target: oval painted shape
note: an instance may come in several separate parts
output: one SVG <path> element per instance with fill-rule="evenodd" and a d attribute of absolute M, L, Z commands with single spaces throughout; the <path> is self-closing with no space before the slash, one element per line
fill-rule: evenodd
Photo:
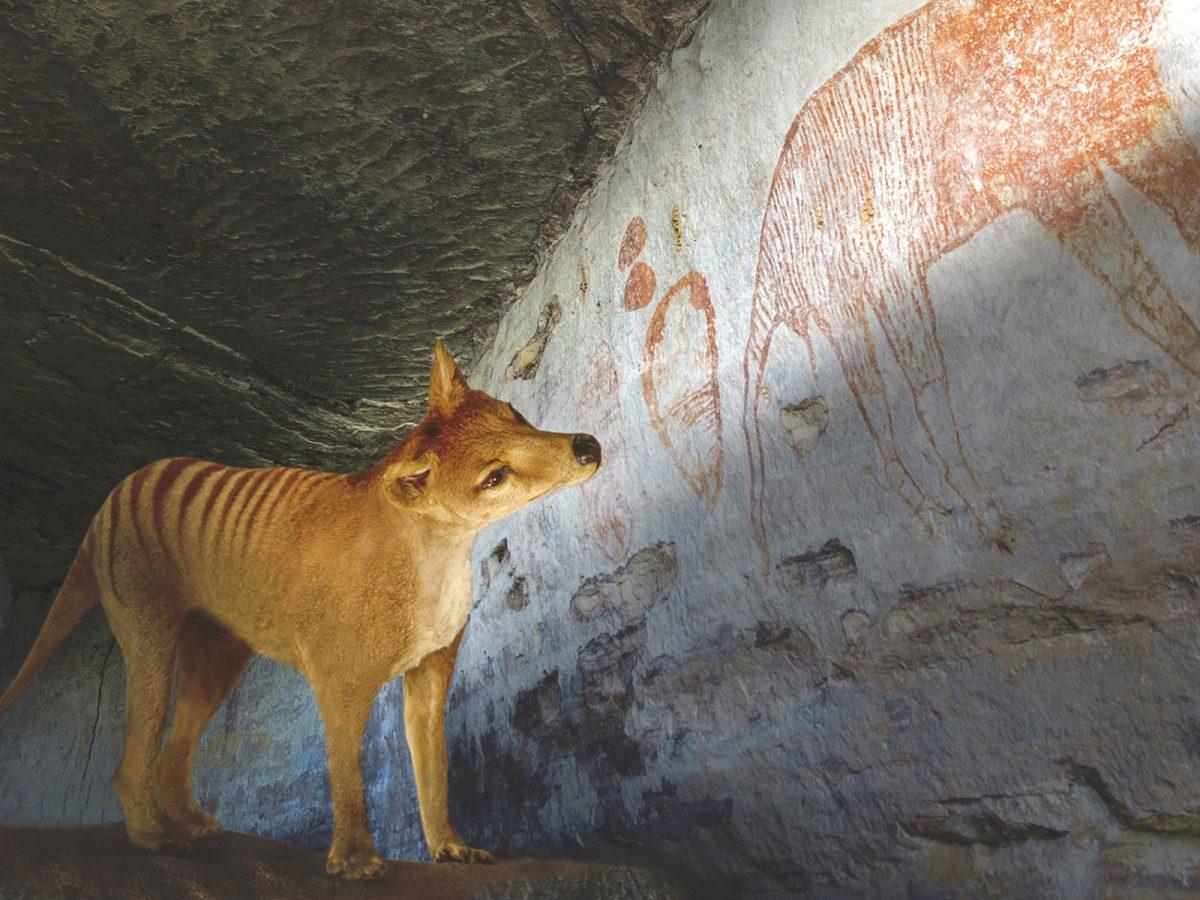
<path fill-rule="evenodd" d="M 628 224 L 620 248 L 618 258 L 619 267 L 624 270 L 639 256 L 645 245 L 647 234 L 645 221 L 641 216 L 635 216 Z"/>
<path fill-rule="evenodd" d="M 583 429 L 594 435 L 601 444 L 603 463 L 595 475 L 580 486 L 586 531 L 592 541 L 609 560 L 615 563 L 623 562 L 628 557 L 631 528 L 631 512 L 625 498 L 627 446 L 624 437 L 619 398 L 619 377 L 613 361 L 611 347 L 602 340 L 594 354 L 579 393 L 580 424 Z"/>
<path fill-rule="evenodd" d="M 650 266 L 643 262 L 637 262 L 631 270 L 626 282 L 624 296 L 624 306 L 626 310 L 635 310 L 640 309 L 648 305 L 653 297 L 656 286 L 656 276 Z"/>
<path fill-rule="evenodd" d="M 672 286 L 658 303 L 648 329 L 642 373 L 643 393 L 651 423 L 678 470 L 700 500 L 712 509 L 723 484 L 723 458 L 721 412 L 718 379 L 718 358 L 715 331 L 715 314 L 705 278 L 692 270 Z"/>

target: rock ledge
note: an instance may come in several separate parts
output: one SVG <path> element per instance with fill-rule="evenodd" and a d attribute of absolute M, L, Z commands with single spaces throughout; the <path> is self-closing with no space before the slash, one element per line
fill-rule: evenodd
<path fill-rule="evenodd" d="M 682 894 L 663 876 L 645 869 L 600 864 L 527 858 L 502 861 L 490 867 L 393 861 L 379 880 L 343 883 L 324 874 L 324 855 L 258 837 L 229 832 L 195 840 L 191 855 L 183 857 L 149 853 L 129 845 L 120 824 L 73 829 L 0 829 L 0 895 L 6 898 L 171 898 L 331 897 L 344 898 L 523 898 L 678 898 Z"/>

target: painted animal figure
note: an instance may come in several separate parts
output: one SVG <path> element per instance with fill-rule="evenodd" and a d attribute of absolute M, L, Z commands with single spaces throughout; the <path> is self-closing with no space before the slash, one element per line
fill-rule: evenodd
<path fill-rule="evenodd" d="M 120 482 L 97 513 L 31 651 L 0 705 L 5 710 L 24 689 L 79 618 L 100 601 L 127 663 L 127 691 L 124 756 L 113 780 L 132 843 L 152 849 L 186 849 L 170 835 L 173 827 L 196 836 L 220 827 L 194 800 L 190 771 L 198 739 L 256 651 L 300 670 L 311 681 L 325 730 L 335 820 L 327 871 L 349 878 L 373 876 L 383 869 L 369 829 L 360 764 L 364 732 L 376 693 L 387 680 L 404 675 L 405 724 L 417 785 L 420 814 L 430 854 L 437 861 L 487 862 L 490 855 L 465 844 L 449 821 L 444 715 L 447 692 L 472 599 L 471 547 L 481 529 L 541 496 L 588 479 L 598 469 L 602 450 L 591 435 L 549 433 L 534 428 L 509 405 L 470 388 L 440 341 L 435 348 L 426 419 L 370 471 L 346 475 L 287 468 L 239 469 L 194 459 L 169 459 L 150 464 Z M 162 739 L 175 667 L 179 674 L 173 724 L 165 746 Z"/>
<path fill-rule="evenodd" d="M 1191 249 L 1200 251 L 1200 156 L 1184 132 L 1157 69 L 1152 33 L 1164 0 L 933 0 L 876 36 L 805 102 L 787 135 L 768 196 L 762 227 L 744 370 L 744 429 L 750 461 L 751 520 L 766 566 L 770 565 L 765 526 L 764 376 L 773 335 L 783 325 L 807 341 L 811 359 L 814 327 L 829 344 L 881 460 L 885 481 L 919 517 L 941 506 L 934 491 L 918 482 L 897 443 L 880 361 L 885 351 L 897 362 L 915 417 L 941 468 L 948 499 L 966 509 L 985 538 L 1007 549 L 1014 538 L 1008 518 L 978 482 L 957 425 L 927 277 L 932 265 L 1007 211 L 1026 209 L 1112 294 L 1128 323 L 1192 375 L 1200 375 L 1200 330 L 1163 281 L 1132 231 L 1106 182 L 1105 169 L 1115 172 L 1170 214 Z M 884 346 L 872 338 L 872 319 Z"/>

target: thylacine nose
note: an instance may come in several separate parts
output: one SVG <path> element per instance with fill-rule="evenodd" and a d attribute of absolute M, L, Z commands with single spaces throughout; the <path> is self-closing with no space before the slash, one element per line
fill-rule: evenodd
<path fill-rule="evenodd" d="M 576 434 L 572 442 L 572 452 L 579 465 L 583 466 L 600 463 L 601 457 L 601 448 L 598 442 L 591 434 Z"/>

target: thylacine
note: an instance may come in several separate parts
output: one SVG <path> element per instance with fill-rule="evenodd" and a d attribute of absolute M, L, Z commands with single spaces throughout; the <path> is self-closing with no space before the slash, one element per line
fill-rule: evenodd
<path fill-rule="evenodd" d="M 372 470 L 351 476 L 294 469 L 241 469 L 181 457 L 152 463 L 121 481 L 97 513 L 31 651 L 9 690 L 0 699 L 0 712 L 11 704 L 82 615 L 100 601 L 127 662 L 125 754 L 113 780 L 133 843 L 152 849 L 184 849 L 171 826 L 197 836 L 220 827 L 194 800 L 190 772 L 197 741 L 256 651 L 298 669 L 310 680 L 324 724 L 334 807 L 334 830 L 327 871 L 349 878 L 372 876 L 383 868 L 369 830 L 360 765 L 364 730 L 377 692 L 386 681 L 404 674 L 406 732 L 413 760 L 421 818 L 431 857 L 438 861 L 487 862 L 491 855 L 466 845 L 452 826 L 448 811 L 444 708 L 459 643 L 472 604 L 470 553 L 475 537 L 486 525 L 557 489 L 587 480 L 600 466 L 600 445 L 589 435 L 540 432 L 508 404 L 470 388 L 440 341 L 435 348 L 427 418 Z M 170 737 L 162 743 L 174 668 L 180 674 Z"/>

